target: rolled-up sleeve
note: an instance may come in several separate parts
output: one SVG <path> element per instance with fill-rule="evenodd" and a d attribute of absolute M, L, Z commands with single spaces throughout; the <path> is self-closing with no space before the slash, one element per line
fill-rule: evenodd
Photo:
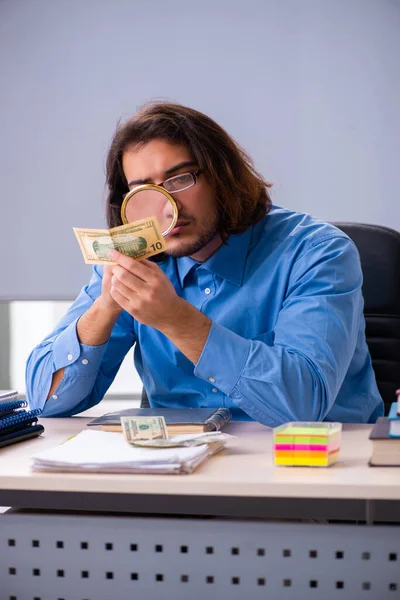
<path fill-rule="evenodd" d="M 101 292 L 102 268 L 95 266 L 89 286 L 84 287 L 76 300 L 52 333 L 33 349 L 27 361 L 26 370 L 26 382 L 27 398 L 31 408 L 42 408 L 42 416 L 67 416 L 81 412 L 96 404 L 101 400 L 114 379 L 116 374 L 125 355 L 134 342 L 133 319 L 124 311 L 115 324 L 109 340 L 104 344 L 97 346 L 91 346 L 79 343 L 76 327 L 80 316 L 87 311 Z M 65 373 L 59 385 L 50 398 L 46 401 L 52 382 L 53 374 L 63 368 Z"/>
<path fill-rule="evenodd" d="M 331 408 L 345 376 L 354 353 L 363 312 L 362 275 L 358 252 L 351 240 L 345 236 L 329 236 L 306 248 L 293 264 L 288 283 L 288 289 L 271 337 L 271 343 L 257 340 L 246 339 L 222 326 L 214 323 L 194 372 L 197 377 L 210 382 L 217 388 L 232 399 L 236 405 L 257 421 L 272 426 L 291 420 L 323 420 Z"/>

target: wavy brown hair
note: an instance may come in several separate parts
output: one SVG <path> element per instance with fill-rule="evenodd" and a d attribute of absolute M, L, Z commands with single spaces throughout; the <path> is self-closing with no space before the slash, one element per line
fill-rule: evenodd
<path fill-rule="evenodd" d="M 127 181 L 122 168 L 122 157 L 124 152 L 133 147 L 143 145 L 155 139 L 164 139 L 170 142 L 185 145 L 194 160 L 214 189 L 218 205 L 220 235 L 225 238 L 231 234 L 244 232 L 250 225 L 257 223 L 269 212 L 272 203 L 267 188 L 271 185 L 255 170 L 251 157 L 229 136 L 225 130 L 209 117 L 195 110 L 178 104 L 157 102 L 145 104 L 143 108 L 124 123 L 118 126 L 110 146 L 106 163 L 106 181 L 108 189 L 106 212 L 109 227 L 121 225 L 120 209 L 123 197 L 129 190 Z"/>

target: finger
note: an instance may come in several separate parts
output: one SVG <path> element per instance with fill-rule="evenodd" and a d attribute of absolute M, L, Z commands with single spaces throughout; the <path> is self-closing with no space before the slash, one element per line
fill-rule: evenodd
<path fill-rule="evenodd" d="M 131 257 L 125 255 L 116 251 L 111 251 L 113 259 L 117 264 L 123 267 L 128 271 L 146 281 L 149 277 L 155 270 L 149 267 L 150 261 L 145 260 L 141 261 L 136 260 Z M 109 253 L 109 254 L 111 258 L 111 253 Z"/>
<path fill-rule="evenodd" d="M 131 300 L 136 296 L 138 296 L 141 286 L 146 285 L 139 281 L 136 277 L 136 285 L 134 284 L 133 279 L 133 275 L 131 275 L 131 281 L 120 281 L 113 275 L 111 282 L 111 289 L 115 289 L 129 300 Z"/>
<path fill-rule="evenodd" d="M 121 266 L 117 265 L 113 269 L 113 278 L 121 284 L 125 286 L 134 292 L 138 293 L 144 290 L 145 287 L 148 287 L 148 283 L 139 277 L 133 274 Z"/>
<path fill-rule="evenodd" d="M 110 293 L 112 293 L 116 291 L 123 296 L 130 302 L 135 295 L 135 294 L 138 295 L 132 289 L 128 287 L 124 284 L 120 282 L 113 276 L 111 282 Z"/>
<path fill-rule="evenodd" d="M 118 303 L 121 307 L 123 309 L 127 311 L 127 312 L 131 312 L 132 310 L 132 305 L 129 299 L 124 296 L 119 290 L 115 288 L 111 288 L 110 293 L 110 294 L 114 301 Z"/>
<path fill-rule="evenodd" d="M 112 273 L 113 266 L 111 265 L 104 265 L 103 276 L 110 275 L 108 274 Z"/>
<path fill-rule="evenodd" d="M 104 265 L 103 277 L 103 281 L 107 282 L 110 281 L 110 280 L 112 276 L 112 271 L 113 267 L 110 265 Z"/>
<path fill-rule="evenodd" d="M 148 259 L 144 259 L 140 261 L 140 264 L 145 266 L 154 272 L 163 272 L 162 270 L 157 263 Z"/>

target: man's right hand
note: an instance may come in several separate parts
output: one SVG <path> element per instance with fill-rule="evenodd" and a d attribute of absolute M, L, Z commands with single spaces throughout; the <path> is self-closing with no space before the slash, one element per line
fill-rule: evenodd
<path fill-rule="evenodd" d="M 101 295 L 99 299 L 102 305 L 112 313 L 118 315 L 122 310 L 121 306 L 113 299 L 110 293 L 112 276 L 113 276 L 113 266 L 109 265 L 104 265 L 103 277 L 102 284 L 102 290 Z"/>
<path fill-rule="evenodd" d="M 110 292 L 113 266 L 105 265 L 102 283 L 102 290 L 100 295 L 94 302 L 90 308 L 78 319 L 76 332 L 80 343 L 92 346 L 96 346 L 104 344 L 109 338 L 115 323 L 122 311 L 121 307 L 111 296 Z M 64 375 L 64 367 L 54 372 L 47 400 L 56 391 Z"/>
<path fill-rule="evenodd" d="M 101 295 L 96 299 L 92 305 L 79 319 L 77 323 L 77 335 L 80 343 L 92 346 L 96 346 L 104 344 L 109 338 L 115 323 L 122 310 L 121 306 L 112 298 L 110 292 L 113 266 L 105 265 L 104 270 Z M 54 372 L 47 400 L 51 397 L 57 389 L 64 376 L 64 367 Z"/>
<path fill-rule="evenodd" d="M 123 309 L 112 297 L 110 293 L 113 267 L 105 264 L 104 269 L 102 283 L 102 290 L 100 296 L 96 299 L 92 305 L 79 319 L 77 325 L 77 333 L 80 343 L 93 346 L 101 345 L 105 343 L 109 338 L 114 325 Z"/>

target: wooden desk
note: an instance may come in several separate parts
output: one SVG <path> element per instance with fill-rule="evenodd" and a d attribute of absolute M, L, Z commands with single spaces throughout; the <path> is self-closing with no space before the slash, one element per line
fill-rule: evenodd
<path fill-rule="evenodd" d="M 0 516 L 0 598 L 55 600 L 121 600 L 144 596 L 149 600 L 165 598 L 200 600 L 227 597 L 231 600 L 260 600 L 265 598 L 303 600 L 314 598 L 350 600 L 400 597 L 400 540 L 398 526 L 377 523 L 400 520 L 400 470 L 395 468 L 370 468 L 367 464 L 371 451 L 368 437 L 370 426 L 345 425 L 342 439 L 341 462 L 330 468 L 304 468 L 274 467 L 272 459 L 272 430 L 256 423 L 232 423 L 225 430 L 237 437 L 233 446 L 212 458 L 190 475 L 128 475 L 39 473 L 30 471 L 30 456 L 40 450 L 57 445 L 84 428 L 89 419 L 109 411 L 127 407 L 125 403 L 103 403 L 83 416 L 66 419 L 42 419 L 46 431 L 43 437 L 3 449 L 0 453 L 0 504 L 21 508 Z M 329 518 L 324 524 L 314 521 Z"/>
<path fill-rule="evenodd" d="M 329 468 L 274 467 L 272 452 L 272 429 L 254 422 L 238 422 L 229 424 L 225 430 L 236 437 L 232 446 L 202 465 L 192 475 L 139 475 L 42 473 L 30 471 L 30 456 L 34 453 L 61 443 L 84 428 L 90 419 L 111 410 L 126 408 L 127 402 L 105 402 L 81 416 L 65 419 L 42 419 L 46 431 L 42 437 L 2 449 L 0 464 L 0 505 L 39 509 L 107 511 L 139 513 L 215 515 L 243 517 L 286 518 L 315 518 L 392 521 L 400 520 L 400 468 L 372 468 L 367 465 L 371 450 L 368 425 L 344 425 L 343 430 L 340 462 Z"/>

